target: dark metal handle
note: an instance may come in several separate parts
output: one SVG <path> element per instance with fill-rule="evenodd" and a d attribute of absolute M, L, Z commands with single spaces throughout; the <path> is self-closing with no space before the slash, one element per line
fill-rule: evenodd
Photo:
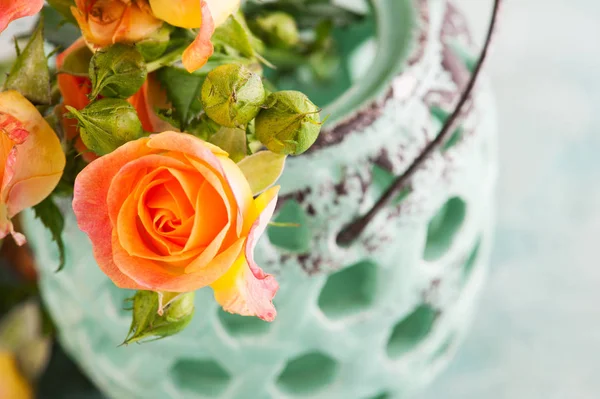
<path fill-rule="evenodd" d="M 423 151 L 403 174 L 399 176 L 367 213 L 350 223 L 341 230 L 337 237 L 337 243 L 341 246 L 349 246 L 358 238 L 368 225 L 379 212 L 387 206 L 390 201 L 401 189 L 405 188 L 407 184 L 425 160 L 445 142 L 454 124 L 459 117 L 464 107 L 471 95 L 482 69 L 483 65 L 487 58 L 491 42 L 497 24 L 501 0 L 494 0 L 494 6 L 491 21 L 488 30 L 483 49 L 469 81 L 454 111 L 444 124 L 440 132 L 434 140 L 429 143 Z"/>

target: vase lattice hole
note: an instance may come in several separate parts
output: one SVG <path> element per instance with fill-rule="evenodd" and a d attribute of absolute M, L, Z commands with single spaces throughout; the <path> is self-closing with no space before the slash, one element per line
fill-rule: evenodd
<path fill-rule="evenodd" d="M 477 240 L 469 256 L 463 266 L 463 282 L 466 283 L 470 277 L 474 269 L 478 259 L 481 247 L 482 237 L 480 236 Z"/>
<path fill-rule="evenodd" d="M 229 313 L 219 308 L 218 311 L 218 317 L 221 324 L 228 334 L 234 337 L 255 336 L 263 334 L 269 331 L 271 324 L 256 317 L 247 317 Z"/>
<path fill-rule="evenodd" d="M 318 298 L 318 304 L 322 312 L 330 319 L 338 319 L 358 313 L 369 308 L 375 300 L 377 291 L 377 266 L 374 262 L 365 261 L 353 265 L 335 273 L 329 276 Z"/>
<path fill-rule="evenodd" d="M 457 334 L 453 332 L 448 336 L 434 352 L 430 360 L 433 363 L 445 357 L 447 357 L 455 345 L 457 341 Z"/>
<path fill-rule="evenodd" d="M 220 364 L 213 360 L 206 360 L 184 359 L 177 362 L 173 367 L 171 372 L 176 386 L 180 388 L 203 396 L 212 397 L 216 397 L 223 393 L 227 388 L 231 379 L 230 375 Z"/>
<path fill-rule="evenodd" d="M 288 224 L 284 226 L 270 225 L 267 232 L 270 242 L 275 246 L 285 250 L 297 253 L 305 253 L 310 251 L 311 238 L 311 232 L 309 226 L 309 217 L 299 203 L 294 200 L 289 200 L 284 203 L 274 221 L 275 223 Z"/>
<path fill-rule="evenodd" d="M 440 259 L 451 247 L 457 234 L 462 226 L 466 216 L 467 208 L 466 204 L 460 197 L 453 197 L 444 204 L 430 221 L 428 226 L 426 243 L 424 253 L 424 259 L 431 262 Z"/>
<path fill-rule="evenodd" d="M 389 399 L 391 398 L 390 394 L 386 393 L 382 393 L 380 394 L 368 399 Z"/>
<path fill-rule="evenodd" d="M 412 350 L 424 340 L 428 336 L 432 329 L 435 321 L 437 317 L 438 311 L 428 305 L 424 304 L 417 307 L 412 313 L 395 325 L 393 329 L 387 344 L 387 353 L 390 358 L 397 358 Z"/>
<path fill-rule="evenodd" d="M 281 391 L 294 395 L 298 395 L 313 394 L 326 387 L 335 380 L 338 369 L 338 365 L 336 361 L 327 355 L 317 352 L 312 352 L 297 357 L 289 361 L 277 379 L 277 385 Z"/>

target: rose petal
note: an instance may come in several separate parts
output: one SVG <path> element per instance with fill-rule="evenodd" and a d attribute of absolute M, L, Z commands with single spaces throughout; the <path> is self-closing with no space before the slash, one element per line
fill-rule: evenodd
<path fill-rule="evenodd" d="M 74 192 L 73 208 L 80 229 L 88 234 L 92 243 L 95 259 L 102 270 L 119 288 L 134 289 L 143 289 L 145 288 L 121 272 L 114 262 L 112 251 L 112 226 L 109 216 L 109 210 L 107 202 L 107 198 L 112 179 L 121 168 L 129 162 L 147 154 L 153 151 L 146 146 L 149 139 L 145 138 L 127 143 L 111 153 L 95 160 L 80 172 L 75 181 Z"/>
<path fill-rule="evenodd" d="M 206 1 L 202 1 L 202 24 L 199 32 L 193 43 L 185 50 L 182 56 L 182 62 L 187 71 L 191 73 L 199 69 L 205 65 L 214 52 L 214 48 L 212 43 L 211 38 L 215 30 L 215 25 L 208 5 Z"/>
<path fill-rule="evenodd" d="M 115 233 L 113 237 L 113 245 L 114 261 L 122 271 L 144 289 L 148 290 L 178 292 L 190 292 L 208 286 L 221 277 L 238 257 L 242 252 L 245 239 L 240 239 L 226 250 L 222 252 L 201 270 L 194 273 L 181 273 L 181 270 L 168 264 L 130 256 L 120 245 Z"/>
<path fill-rule="evenodd" d="M 0 0 L 0 33 L 5 30 L 9 23 L 20 18 L 33 15 L 39 12 L 44 4 L 44 0 Z"/>
<path fill-rule="evenodd" d="M 200 28 L 203 22 L 202 17 L 202 5 L 200 0 L 179 0 L 175 1 L 171 0 L 150 0 L 149 2 L 153 13 L 158 18 L 165 21 L 171 25 L 183 28 L 191 29 Z"/>
<path fill-rule="evenodd" d="M 10 179 L 3 178 L 1 201 L 8 205 L 8 217 L 11 218 L 22 210 L 37 204 L 50 194 L 59 181 L 66 162 L 64 153 L 59 140 L 55 133 L 35 107 L 24 97 L 16 91 L 8 91 L 0 93 L 0 109 L 3 114 L 9 115 L 19 121 L 23 125 L 20 129 L 30 133 L 23 142 L 17 146 L 17 152 L 13 162 Z M 0 163 L 6 165 L 6 159 L 1 159 Z M 6 126 L 0 126 L 1 131 L 5 130 Z"/>
<path fill-rule="evenodd" d="M 227 311 L 246 316 L 257 316 L 266 321 L 273 321 L 276 316 L 276 311 L 273 305 L 272 300 L 279 287 L 273 276 L 265 274 L 253 260 L 253 251 L 257 241 L 266 228 L 275 208 L 279 187 L 273 187 L 261 195 L 256 201 L 260 214 L 253 224 L 246 242 L 244 253 L 228 271 L 223 277 L 210 286 L 214 289 L 215 300 Z"/>

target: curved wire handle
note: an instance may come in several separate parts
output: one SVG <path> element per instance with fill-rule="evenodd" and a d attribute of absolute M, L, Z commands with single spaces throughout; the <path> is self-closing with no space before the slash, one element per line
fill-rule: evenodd
<path fill-rule="evenodd" d="M 501 0 L 494 0 L 494 6 L 491 20 L 481 54 L 470 79 L 453 113 L 446 121 L 437 137 L 427 145 L 423 151 L 403 174 L 399 176 L 367 213 L 350 223 L 341 230 L 337 237 L 337 243 L 341 246 L 349 246 L 358 238 L 368 225 L 379 212 L 386 207 L 392 198 L 406 185 L 426 159 L 445 142 L 454 124 L 459 117 L 463 108 L 469 99 L 471 95 L 482 69 L 483 65 L 487 58 L 492 38 L 496 28 Z"/>

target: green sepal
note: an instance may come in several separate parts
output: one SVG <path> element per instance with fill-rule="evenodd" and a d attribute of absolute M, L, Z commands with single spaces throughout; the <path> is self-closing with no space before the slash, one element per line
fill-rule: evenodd
<path fill-rule="evenodd" d="M 44 51 L 44 40 L 43 31 L 44 27 L 43 18 L 40 21 L 23 51 L 19 54 L 12 67 L 4 85 L 4 90 L 15 90 L 19 92 L 35 105 L 47 105 L 51 103 L 51 96 L 50 73 L 47 58 Z"/>
<path fill-rule="evenodd" d="M 241 161 L 246 157 L 247 153 L 246 131 L 238 128 L 229 128 L 223 127 L 209 139 L 212 144 L 216 145 L 228 153 L 230 158 L 236 163 Z"/>
<path fill-rule="evenodd" d="M 286 156 L 282 154 L 278 154 L 268 151 L 260 151 L 241 160 L 238 165 L 244 175 L 248 181 L 252 191 L 253 195 L 257 195 L 266 190 L 270 187 L 275 184 L 283 172 L 285 165 Z"/>
<path fill-rule="evenodd" d="M 152 291 L 138 291 L 132 299 L 133 303 L 133 316 L 132 321 L 128 335 L 123 343 L 125 345 L 137 342 L 148 342 L 153 340 L 165 338 L 176 334 L 184 330 L 191 321 L 194 313 L 194 304 L 195 292 L 183 293 L 159 293 Z"/>

